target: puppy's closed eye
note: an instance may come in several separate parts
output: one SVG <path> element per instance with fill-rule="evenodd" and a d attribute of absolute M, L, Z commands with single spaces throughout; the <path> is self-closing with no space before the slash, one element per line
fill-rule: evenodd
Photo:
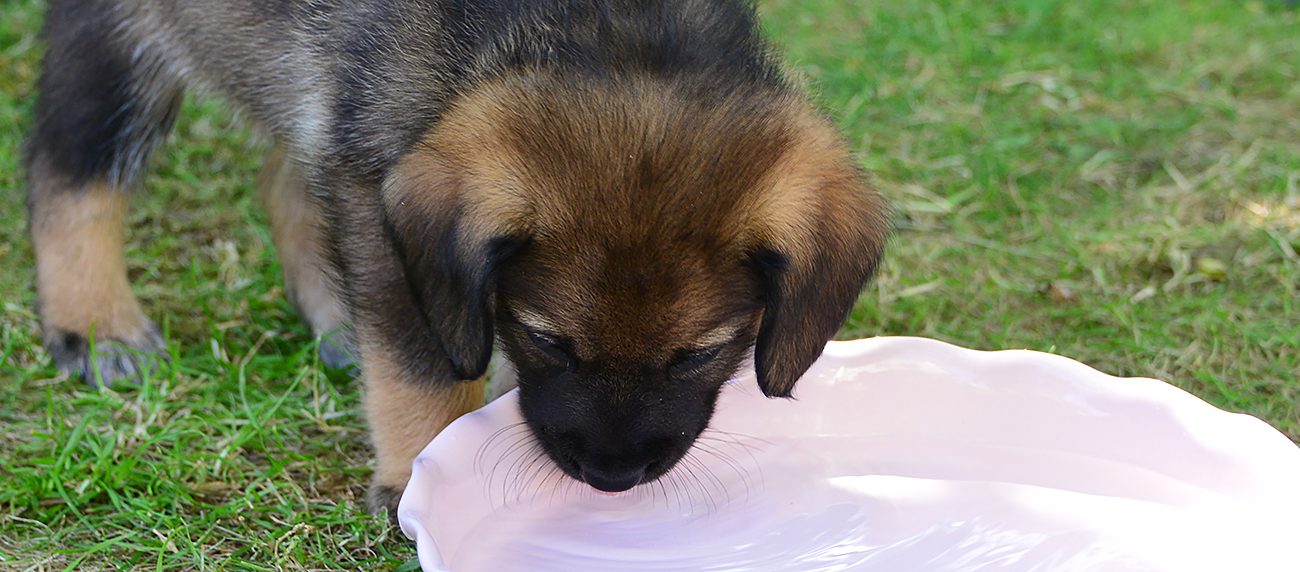
<path fill-rule="evenodd" d="M 726 343 L 680 354 L 668 369 L 668 374 L 674 378 L 685 377 L 704 369 L 714 361 L 726 346 Z"/>
<path fill-rule="evenodd" d="M 532 331 L 527 331 L 528 337 L 533 344 L 547 359 L 556 370 L 561 370 L 567 373 L 573 373 L 577 367 L 577 362 L 565 343 L 550 335 Z"/>

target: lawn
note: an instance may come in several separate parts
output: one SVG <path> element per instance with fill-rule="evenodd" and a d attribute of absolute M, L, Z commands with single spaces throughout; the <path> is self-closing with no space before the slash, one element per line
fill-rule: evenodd
<path fill-rule="evenodd" d="M 842 126 L 862 162 L 896 210 L 896 231 L 881 274 L 864 293 L 840 337 L 917 334 L 980 349 L 1029 348 L 1069 356 L 1113 375 L 1162 378 L 1224 409 L 1255 415 L 1300 441 L 1300 68 L 1297 11 L 1284 3 L 1230 1 L 1084 0 L 936 1 L 766 0 L 759 4 L 768 30 L 789 55 L 790 66 Z M 253 183 L 266 145 L 217 100 L 192 98 L 131 211 L 128 256 L 131 279 L 147 310 L 169 333 L 172 363 L 136 390 L 95 390 L 58 374 L 41 348 L 32 305 L 32 255 L 25 229 L 20 151 L 40 55 L 40 1 L 0 2 L 0 546 L 0 570 L 137 569 L 414 569 L 414 547 L 396 530 L 362 510 L 369 455 L 354 379 L 320 367 L 309 335 L 285 300 L 265 218 L 255 206 Z"/>

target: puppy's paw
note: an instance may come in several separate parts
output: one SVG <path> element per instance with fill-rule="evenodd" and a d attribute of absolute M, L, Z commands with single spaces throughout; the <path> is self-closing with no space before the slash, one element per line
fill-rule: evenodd
<path fill-rule="evenodd" d="M 354 376 L 358 374 L 357 361 L 355 357 L 355 347 L 347 330 L 337 329 L 328 333 L 321 334 L 318 346 L 319 358 L 322 364 L 332 369 L 346 369 Z"/>
<path fill-rule="evenodd" d="M 390 523 L 397 525 L 397 508 L 403 492 L 403 488 L 392 486 L 372 483 L 367 493 L 367 509 L 369 513 L 378 516 L 386 514 Z"/>
<path fill-rule="evenodd" d="M 45 347 L 59 369 L 66 373 L 78 376 L 89 385 L 110 387 L 139 380 L 143 375 L 156 373 L 160 360 L 166 359 L 165 349 L 166 344 L 156 323 L 146 319 L 140 333 L 129 340 L 109 339 L 96 339 L 93 346 L 86 335 L 59 328 L 46 328 Z"/>

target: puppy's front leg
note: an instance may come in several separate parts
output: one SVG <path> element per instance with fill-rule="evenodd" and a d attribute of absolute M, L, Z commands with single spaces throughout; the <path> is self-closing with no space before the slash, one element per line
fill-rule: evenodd
<path fill-rule="evenodd" d="M 326 253 L 327 225 L 323 208 L 307 194 L 307 183 L 300 166 L 283 146 L 277 144 L 268 156 L 258 181 L 259 193 L 271 223 L 273 241 L 280 258 L 288 297 L 311 327 L 313 334 L 320 337 L 319 353 L 322 362 L 332 368 L 345 368 L 353 365 L 351 333 L 347 325 L 348 317 L 346 308 L 339 298 L 338 288 Z"/>
<path fill-rule="evenodd" d="M 458 417 L 483 405 L 484 381 L 460 382 L 420 380 L 410 375 L 391 352 L 372 344 L 363 344 L 361 350 L 365 388 L 364 400 L 373 443 L 376 450 L 377 465 L 367 498 L 369 510 L 377 514 L 386 508 L 390 519 L 395 519 L 398 502 L 411 474 L 411 464 L 420 451 L 445 427 Z"/>
<path fill-rule="evenodd" d="M 154 43 L 136 42 L 121 19 L 128 10 L 117 10 L 114 2 L 79 0 L 51 0 L 43 33 L 47 46 L 25 159 L 29 192 L 30 233 L 35 254 L 37 303 L 46 348 L 59 368 L 95 384 L 134 378 L 151 369 L 166 346 L 157 326 L 145 316 L 133 294 L 122 249 L 127 196 L 144 171 L 153 148 L 165 139 L 180 108 L 182 93 L 165 53 Z"/>
<path fill-rule="evenodd" d="M 376 513 L 386 508 L 391 519 L 411 473 L 411 464 L 420 451 L 452 420 L 483 405 L 484 380 L 463 381 L 473 376 L 458 373 L 446 351 L 457 337 L 448 335 L 448 330 L 464 338 L 477 339 L 448 319 L 431 319 L 429 311 L 413 295 L 413 286 L 439 279 L 439 272 L 422 272 L 405 264 L 393 241 L 393 225 L 386 218 L 379 194 L 368 182 L 355 179 L 356 169 L 337 169 L 323 173 L 315 182 L 329 181 L 325 188 L 316 190 L 318 196 L 329 195 L 327 214 L 329 236 L 354 328 L 364 385 L 364 401 L 377 462 L 368 497 L 369 510 Z M 409 252 L 436 253 L 450 250 L 435 240 L 415 243 Z M 440 300 L 441 307 L 455 307 L 457 300 Z"/>
<path fill-rule="evenodd" d="M 108 383 L 136 376 L 152 366 L 153 355 L 165 346 L 156 325 L 144 315 L 130 288 L 122 249 L 126 194 L 106 184 L 56 185 L 54 177 L 35 180 L 30 197 L 30 230 L 36 256 L 38 306 L 46 348 L 62 371 L 78 374 L 91 384 Z M 98 347 L 91 351 L 92 332 Z"/>

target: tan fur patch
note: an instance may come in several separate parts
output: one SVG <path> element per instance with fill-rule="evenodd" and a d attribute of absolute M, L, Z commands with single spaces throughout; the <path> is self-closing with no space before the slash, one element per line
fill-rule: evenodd
<path fill-rule="evenodd" d="M 485 379 L 460 383 L 451 383 L 409 379 L 386 352 L 367 343 L 361 349 L 364 366 L 364 401 L 373 444 L 376 450 L 377 464 L 374 476 L 374 484 L 402 490 L 410 476 L 411 464 L 420 451 L 446 426 L 460 416 L 476 409 L 483 404 Z"/>
<path fill-rule="evenodd" d="M 745 319 L 740 319 L 727 322 L 706 332 L 694 340 L 693 347 L 700 349 L 704 349 L 732 341 L 743 328 L 747 325 L 749 320 Z"/>
<path fill-rule="evenodd" d="M 397 166 L 383 189 L 385 203 L 393 208 L 435 212 L 456 204 L 465 210 L 462 220 L 467 227 L 462 238 L 471 242 L 506 232 L 527 232 L 531 230 L 527 183 L 521 177 L 525 168 L 508 145 L 495 134 L 491 124 L 495 119 L 490 111 L 479 109 L 477 103 L 488 104 L 492 97 L 477 95 L 470 99 L 476 104 L 454 114 L 458 124 L 450 126 L 444 120 L 415 152 L 408 154 Z M 490 186 L 467 189 L 465 185 L 470 182 L 491 181 Z M 453 141 L 439 141 L 441 133 Z M 463 129 L 468 137 L 455 136 Z M 472 137 L 486 135 L 486 140 Z"/>
<path fill-rule="evenodd" d="M 95 337 L 101 340 L 113 339 L 133 343 L 144 342 L 146 320 L 127 280 L 123 244 L 126 194 L 102 184 L 81 190 L 46 190 L 32 208 L 31 233 L 36 255 L 37 288 L 42 324 L 87 336 L 93 328 Z"/>
<path fill-rule="evenodd" d="M 521 111 L 544 105 L 521 96 L 517 85 L 488 84 L 457 104 L 437 129 L 427 135 L 421 151 L 409 154 L 397 171 L 404 177 L 421 180 L 421 195 L 401 197 L 433 207 L 449 199 L 464 200 L 466 219 L 482 235 L 510 231 L 523 233 L 546 232 L 585 216 L 593 207 L 617 214 L 629 195 L 584 196 L 578 189 L 589 181 L 570 181 L 563 201 L 540 194 L 557 191 L 555 183 L 528 161 L 510 124 Z M 883 203 L 872 192 L 850 199 L 835 194 L 862 187 L 861 179 L 834 126 L 801 99 L 785 96 L 772 98 L 770 110 L 774 133 L 789 135 L 790 145 L 774 154 L 775 160 L 751 191 L 732 194 L 731 210 L 739 215 L 723 223 L 735 225 L 727 231 L 746 246 L 770 243 L 803 260 L 821 221 L 838 202 L 870 200 L 883 212 Z M 599 158 L 602 153 L 628 147 L 627 140 L 676 140 L 681 148 L 711 149 L 730 125 L 702 123 L 694 132 L 678 132 L 663 111 L 684 105 L 674 100 L 670 87 L 641 77 L 627 80 L 618 93 L 590 94 L 607 100 L 584 102 L 594 108 L 623 108 L 628 125 L 584 125 L 579 111 L 571 119 L 574 138 L 588 140 L 594 163 L 609 168 L 632 169 L 647 156 Z M 582 101 L 551 101 L 554 108 L 582 107 Z M 554 88 L 555 97 L 573 96 L 570 89 Z M 628 179 L 627 173 L 610 172 L 610 180 Z M 777 149 L 754 149 L 755 154 L 771 153 Z M 752 156 L 734 159 L 759 163 Z M 565 164 L 562 157 L 553 158 L 557 165 Z"/>
<path fill-rule="evenodd" d="M 533 330 L 541 333 L 554 334 L 559 330 L 556 326 L 541 314 L 524 308 L 515 308 L 515 316 L 518 321 Z"/>
<path fill-rule="evenodd" d="M 853 210 L 885 212 L 883 200 L 862 182 L 834 127 L 802 101 L 790 101 L 787 108 L 796 137 L 792 146 L 769 172 L 763 183 L 759 185 L 764 191 L 752 221 L 752 231 L 760 234 L 759 241 L 771 244 L 794 258 L 797 264 L 807 263 L 817 248 L 826 246 L 816 240 L 834 237 L 816 235 L 828 226 L 834 229 L 836 222 L 862 220 Z M 876 221 L 880 224 L 879 241 L 883 243 L 885 223 L 884 219 Z M 835 228 L 837 233 L 848 229 Z"/>

